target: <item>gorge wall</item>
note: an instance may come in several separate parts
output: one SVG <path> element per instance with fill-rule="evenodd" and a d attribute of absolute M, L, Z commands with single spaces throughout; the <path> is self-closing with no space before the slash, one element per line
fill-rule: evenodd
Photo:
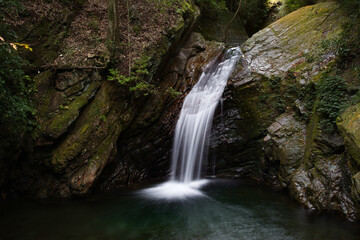
<path fill-rule="evenodd" d="M 234 177 L 250 176 L 287 190 L 292 197 L 309 208 L 338 212 L 350 220 L 358 219 L 359 201 L 358 185 L 357 136 L 359 121 L 357 117 L 358 106 L 354 106 L 345 111 L 336 122 L 340 131 L 327 131 L 322 124 L 323 117 L 319 112 L 316 104 L 309 104 L 309 98 L 316 97 L 316 87 L 323 77 L 334 72 L 336 53 L 330 49 L 322 49 L 321 44 L 332 39 L 336 39 L 342 31 L 342 27 L 346 19 L 338 5 L 331 2 L 326 2 L 300 9 L 288 15 L 255 34 L 241 46 L 245 57 L 234 72 L 225 95 L 223 115 L 218 119 L 213 132 L 212 147 L 213 157 L 216 161 L 217 176 Z M 347 82 L 352 82 L 354 75 L 348 74 Z M 316 60 L 311 59 L 312 54 L 316 55 Z M 355 88 L 359 88 L 358 82 Z"/>
<path fill-rule="evenodd" d="M 214 24 L 212 28 L 204 23 L 204 17 L 197 22 L 200 12 L 193 2 L 178 1 L 176 7 L 158 3 L 135 1 L 128 11 L 119 1 L 109 0 L 105 2 L 96 0 L 78 1 L 71 4 L 40 1 L 36 4 L 23 0 L 26 15 L 12 17 L 26 20 L 28 24 L 8 21 L 21 33 L 21 39 L 35 47 L 33 53 L 26 53 L 26 57 L 33 64 L 28 71 L 35 79 L 38 91 L 33 100 L 40 126 L 33 137 L 24 136 L 20 152 L 17 148 L 10 161 L 2 159 L 1 169 L 2 175 L 0 184 L 2 195 L 7 197 L 25 195 L 40 198 L 83 196 L 95 189 L 104 191 L 111 190 L 142 181 L 148 178 L 165 177 L 168 173 L 173 132 L 183 100 L 207 64 L 221 54 L 225 44 L 209 40 L 220 40 L 224 37 L 216 31 L 223 22 Z M 359 105 L 349 107 L 337 120 L 338 130 L 329 133 L 323 129 L 321 123 L 322 117 L 315 105 L 308 105 L 315 87 L 323 75 L 332 72 L 337 55 L 330 49 L 319 50 L 322 42 L 338 37 L 347 19 L 338 6 L 331 1 L 300 9 L 288 15 L 248 38 L 244 28 L 233 24 L 230 38 L 232 44 L 240 44 L 245 56 L 238 64 L 228 83 L 219 112 L 213 125 L 208 166 L 208 173 L 230 178 L 251 177 L 289 191 L 292 197 L 307 207 L 339 213 L 350 220 L 359 219 L 360 187 L 360 136 Z M 110 68 L 118 68 L 121 74 L 126 74 L 134 59 L 147 58 L 146 67 L 149 73 L 143 78 L 155 86 L 156 90 L 152 93 L 130 91 L 128 87 L 107 80 Z M 192 30 L 204 32 L 208 28 L 208 35 L 197 33 Z M 234 23 L 242 24 L 239 18 Z M 179 93 L 171 93 L 170 88 Z M 129 51 L 129 38 L 132 44 Z"/>

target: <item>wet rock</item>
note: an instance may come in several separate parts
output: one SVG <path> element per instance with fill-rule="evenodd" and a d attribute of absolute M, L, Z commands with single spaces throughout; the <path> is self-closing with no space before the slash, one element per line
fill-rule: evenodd
<path fill-rule="evenodd" d="M 313 69 L 319 69 L 318 64 L 314 63 L 309 63 L 305 61 L 304 52 L 311 51 L 317 47 L 317 43 L 322 41 L 325 38 L 330 38 L 336 35 L 341 29 L 341 21 L 338 19 L 344 19 L 338 5 L 332 2 L 328 2 L 302 8 L 282 18 L 254 35 L 241 46 L 249 62 L 251 70 L 267 77 L 280 76 L 284 76 L 291 69 L 301 73 L 303 79 L 309 80 L 319 72 Z"/>
<path fill-rule="evenodd" d="M 241 118 L 232 130 L 242 137 L 237 146 L 237 153 L 242 153 L 244 144 L 257 141 L 256 147 L 252 149 L 253 155 L 258 158 L 239 159 L 238 167 L 242 168 L 243 164 L 248 161 L 253 162 L 253 167 L 250 171 L 250 175 L 284 188 L 289 188 L 292 196 L 307 207 L 338 212 L 347 218 L 353 220 L 357 218 L 358 214 L 354 204 L 355 200 L 352 196 L 357 190 L 351 182 L 352 169 L 343 144 L 343 136 L 348 150 L 348 144 L 353 145 L 353 140 L 347 139 L 349 130 L 342 130 L 342 136 L 336 133 L 327 133 L 321 130 L 320 123 L 320 117 L 316 110 L 305 109 L 302 99 L 286 90 L 290 86 L 296 86 L 298 92 L 306 85 L 319 79 L 322 72 L 330 68 L 335 56 L 331 54 L 320 55 L 317 61 L 307 61 L 307 57 L 312 51 L 316 51 L 319 43 L 325 39 L 330 39 L 338 35 L 342 30 L 342 21 L 348 21 L 343 16 L 339 6 L 332 2 L 326 2 L 302 8 L 288 15 L 255 34 L 241 46 L 244 54 L 244 59 L 240 61 L 230 80 L 229 88 L 231 92 L 229 98 L 225 98 L 224 106 L 233 101 L 230 108 L 237 111 Z M 307 123 L 300 120 L 299 114 L 308 114 L 311 110 L 311 121 Z M 343 124 L 343 120 L 338 120 L 338 125 Z M 236 170 L 236 165 L 228 165 Z M 233 176 L 240 175 L 234 172 Z"/>
<path fill-rule="evenodd" d="M 358 204 L 360 204 L 360 172 L 359 172 L 353 176 L 352 179 L 352 194 L 355 199 L 356 199 Z"/>
<path fill-rule="evenodd" d="M 269 159 L 270 161 L 279 163 L 279 170 L 278 177 L 280 181 L 281 186 L 285 187 L 289 184 L 291 177 L 293 173 L 300 165 L 304 157 L 305 150 L 306 132 L 305 130 L 306 128 L 305 124 L 294 119 L 293 114 L 283 114 L 271 125 L 267 128 L 268 134 L 264 139 L 264 144 L 265 158 Z"/>
<path fill-rule="evenodd" d="M 316 164 L 314 168 L 308 169 L 301 167 L 295 172 L 289 187 L 290 195 L 309 208 L 324 210 L 331 210 L 339 213 L 351 220 L 357 219 L 357 212 L 353 202 L 350 196 L 348 184 L 348 173 L 344 169 L 344 165 L 346 165 L 346 161 L 344 161 L 344 155 L 333 155 L 333 156 L 319 160 Z"/>
<path fill-rule="evenodd" d="M 360 165 L 360 116 L 359 118 L 360 112 L 360 104 L 356 105 L 348 108 L 345 112 L 338 117 L 337 121 L 337 125 L 341 133 L 345 140 L 346 148 L 349 153 L 354 161 L 359 167 Z"/>

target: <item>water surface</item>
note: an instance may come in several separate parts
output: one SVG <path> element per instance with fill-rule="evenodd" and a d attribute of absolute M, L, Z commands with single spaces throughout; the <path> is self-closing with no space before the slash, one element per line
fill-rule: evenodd
<path fill-rule="evenodd" d="M 56 202 L 41 202 L 19 201 L 5 202 L 0 204 L 0 239 L 88 239 L 117 240 L 136 239 L 170 240 L 205 239 L 213 240 L 224 239 L 228 240 L 235 239 L 245 240 L 260 239 L 310 239 L 343 240 L 360 239 L 360 232 L 359 225 L 346 222 L 335 216 L 322 214 L 306 210 L 288 198 L 285 193 L 277 192 L 269 188 L 250 181 L 238 180 L 212 180 L 202 189 L 203 195 L 180 200 L 156 200 L 142 197 L 141 190 L 128 189 L 112 194 L 100 194 L 87 199 Z"/>

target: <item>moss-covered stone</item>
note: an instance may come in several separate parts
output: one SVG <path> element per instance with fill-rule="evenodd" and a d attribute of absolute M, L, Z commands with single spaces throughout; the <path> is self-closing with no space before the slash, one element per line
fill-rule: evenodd
<path fill-rule="evenodd" d="M 74 129 L 70 132 L 57 148 L 53 150 L 52 158 L 47 164 L 57 172 L 61 171 L 71 162 L 78 158 L 78 164 L 83 160 L 89 161 L 90 157 L 96 153 L 102 145 L 98 145 L 99 142 L 103 142 L 106 137 L 111 135 L 113 140 L 117 138 L 112 135 L 117 135 L 123 127 L 121 121 L 129 122 L 131 119 L 126 114 L 122 114 L 126 108 L 119 106 L 115 107 L 110 99 L 110 98 L 113 93 L 109 84 L 106 84 L 106 86 L 102 86 L 95 98 L 75 123 Z M 104 116 L 107 120 L 103 122 L 101 116 Z M 115 146 L 115 142 L 111 143 Z"/>
<path fill-rule="evenodd" d="M 253 146 L 250 141 L 246 142 L 247 137 L 263 136 L 256 149 L 263 149 L 263 155 L 260 155 L 261 162 L 251 175 L 257 176 L 256 169 L 261 169 L 261 178 L 279 186 L 290 188 L 291 195 L 298 201 L 310 208 L 325 209 L 335 211 L 352 220 L 358 217 L 349 189 L 350 183 L 349 167 L 345 158 L 343 140 L 341 136 L 335 133 L 329 134 L 321 129 L 320 116 L 316 109 L 306 109 L 315 99 L 311 98 L 315 85 L 319 80 L 321 75 L 333 67 L 336 57 L 334 53 L 317 51 L 321 42 L 335 38 L 342 32 L 343 23 L 348 20 L 335 2 L 325 2 L 303 8 L 284 17 L 254 35 L 241 46 L 243 50 L 245 59 L 238 64 L 231 80 L 232 85 L 235 89 L 232 93 L 237 102 L 237 110 L 244 119 L 244 125 L 240 125 L 239 133 L 245 140 L 245 144 Z M 309 122 L 301 120 L 310 116 Z M 292 121 L 286 116 L 293 116 Z M 243 151 L 239 144 L 238 151 Z M 254 150 L 255 156 L 259 153 Z M 317 58 L 311 59 L 315 54 Z"/>
<path fill-rule="evenodd" d="M 358 202 L 358 206 L 360 203 L 360 172 L 359 172 L 353 176 L 352 179 L 352 185 L 353 185 L 352 189 L 352 193 L 354 197 Z"/>
<path fill-rule="evenodd" d="M 63 106 L 59 113 L 55 115 L 55 117 L 51 119 L 45 130 L 44 130 L 42 134 L 50 137 L 54 139 L 59 137 L 66 132 L 69 126 L 76 120 L 79 115 L 80 111 L 89 101 L 95 94 L 101 82 L 97 81 L 93 81 L 89 86 L 84 93 L 83 93 L 67 106 Z"/>
<path fill-rule="evenodd" d="M 326 68 L 331 59 L 330 55 L 319 61 L 310 62 L 306 61 L 306 54 L 315 50 L 321 42 L 326 39 L 330 39 L 338 35 L 342 32 L 342 26 L 347 20 L 337 4 L 333 2 L 325 2 L 302 8 L 284 17 L 262 30 L 255 34 L 247 41 L 242 46 L 243 51 L 250 61 L 250 67 L 256 72 L 264 75 L 268 77 L 283 77 L 290 70 L 294 70 L 297 72 L 296 76 L 300 79 L 310 80 L 320 72 L 324 67 Z"/>
<path fill-rule="evenodd" d="M 345 140 L 345 144 L 348 151 L 352 158 L 359 167 L 360 165 L 360 104 L 358 104 L 348 108 L 346 111 L 339 116 L 336 123 L 341 133 Z"/>

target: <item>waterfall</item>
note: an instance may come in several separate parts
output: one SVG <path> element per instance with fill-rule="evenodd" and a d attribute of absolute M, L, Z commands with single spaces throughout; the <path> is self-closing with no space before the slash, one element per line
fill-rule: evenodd
<path fill-rule="evenodd" d="M 207 157 L 209 137 L 214 114 L 228 80 L 235 66 L 241 55 L 241 51 L 239 47 L 235 48 L 227 49 L 222 57 L 222 61 L 217 62 L 210 67 L 208 71 L 203 72 L 197 83 L 186 97 L 176 127 L 173 148 L 171 174 L 171 180 L 186 183 L 190 183 L 191 181 L 200 179 L 204 161 Z"/>
<path fill-rule="evenodd" d="M 242 54 L 239 46 L 225 50 L 222 56 L 214 63 L 210 64 L 202 74 L 198 81 L 190 92 L 186 97 L 176 126 L 173 146 L 171 172 L 170 181 L 155 187 L 141 191 L 148 197 L 158 199 L 181 199 L 190 196 L 201 196 L 202 194 L 198 189 L 207 181 L 200 180 L 201 176 L 207 156 L 209 139 L 214 114 L 228 80 Z"/>

